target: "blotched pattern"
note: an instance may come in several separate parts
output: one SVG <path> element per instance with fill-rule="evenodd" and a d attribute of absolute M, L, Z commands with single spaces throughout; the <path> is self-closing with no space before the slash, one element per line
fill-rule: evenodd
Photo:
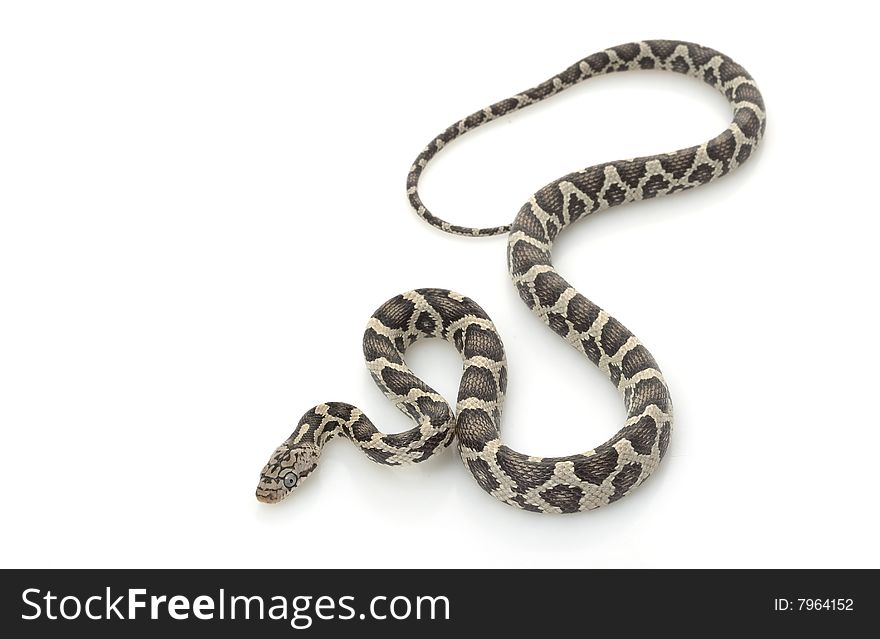
<path fill-rule="evenodd" d="M 555 458 L 528 456 L 506 447 L 500 439 L 500 420 L 508 373 L 501 339 L 485 312 L 473 300 L 444 289 L 417 289 L 392 298 L 373 314 L 364 336 L 364 353 L 373 379 L 396 406 L 416 422 L 416 428 L 392 436 L 380 433 L 360 410 L 348 404 L 332 402 L 316 406 L 304 415 L 295 431 L 273 454 L 262 473 L 256 496 L 266 502 L 278 502 L 314 470 L 324 442 L 343 433 L 376 462 L 393 465 L 423 461 L 448 445 L 457 434 L 460 456 L 481 487 L 503 502 L 534 512 L 565 513 L 587 510 L 618 500 L 640 485 L 657 467 L 667 451 L 672 425 L 672 404 L 662 373 L 650 353 L 626 327 L 577 291 L 552 267 L 551 247 L 559 232 L 580 218 L 611 206 L 683 190 L 714 180 L 747 161 L 763 135 L 766 117 L 762 98 L 749 73 L 721 53 L 689 42 L 649 41 L 618 46 L 587 57 L 546 82 L 461 119 L 431 141 L 412 166 L 407 182 L 409 200 L 418 214 L 435 227 L 454 234 L 482 236 L 509 232 L 507 256 L 510 274 L 522 300 L 539 318 L 604 372 L 620 391 L 628 414 L 623 427 L 606 442 L 584 453 Z M 721 91 L 733 105 L 733 121 L 727 129 L 707 143 L 670 153 L 601 164 L 569 174 L 543 187 L 524 205 L 511 225 L 479 229 L 453 225 L 433 215 L 422 203 L 416 186 L 425 164 L 446 144 L 475 127 L 544 99 L 597 74 L 640 69 L 668 70 L 699 78 Z M 423 337 L 441 337 L 453 343 L 464 360 L 455 417 L 444 399 L 411 372 L 402 359 L 408 345 Z"/>

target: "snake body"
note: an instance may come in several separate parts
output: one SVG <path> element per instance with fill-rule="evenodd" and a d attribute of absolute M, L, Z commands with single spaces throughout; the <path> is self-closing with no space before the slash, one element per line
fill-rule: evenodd
<path fill-rule="evenodd" d="M 522 300 L 549 327 L 590 360 L 615 384 L 623 399 L 627 414 L 623 427 L 606 442 L 587 452 L 561 457 L 539 457 L 522 454 L 502 444 L 499 423 L 508 376 L 502 341 L 489 317 L 474 300 L 444 289 L 418 289 L 393 297 L 372 315 L 364 335 L 363 348 L 369 371 L 386 396 L 417 425 L 398 434 L 382 434 L 358 407 L 339 402 L 322 403 L 306 412 L 289 438 L 275 450 L 261 473 L 256 498 L 269 503 L 281 501 L 315 469 L 324 443 L 338 435 L 345 435 L 377 463 L 396 465 L 425 461 L 457 438 L 460 456 L 480 486 L 501 501 L 526 510 L 545 513 L 567 513 L 593 509 L 618 500 L 648 479 L 667 452 L 672 426 L 672 402 L 662 374 L 651 354 L 627 328 L 572 287 L 551 264 L 551 248 L 560 231 L 591 213 L 623 203 L 681 191 L 715 180 L 746 161 L 759 143 L 766 123 L 763 100 L 751 76 L 730 58 L 714 50 L 687 42 L 655 40 L 619 45 L 587 57 L 539 85 L 467 116 L 436 136 L 415 160 L 407 179 L 407 193 L 414 210 L 431 225 L 453 234 L 479 236 L 508 233 L 507 257 L 510 274 Z M 601 164 L 565 175 L 540 189 L 524 204 L 511 225 L 483 228 L 455 226 L 431 214 L 418 194 L 419 179 L 428 161 L 448 143 L 472 129 L 540 101 L 593 76 L 642 68 L 672 71 L 698 78 L 723 92 L 733 107 L 733 121 L 723 132 L 706 143 L 669 153 Z M 412 373 L 403 360 L 407 347 L 419 339 L 437 336 L 452 342 L 464 361 L 455 414 L 441 396 Z"/>

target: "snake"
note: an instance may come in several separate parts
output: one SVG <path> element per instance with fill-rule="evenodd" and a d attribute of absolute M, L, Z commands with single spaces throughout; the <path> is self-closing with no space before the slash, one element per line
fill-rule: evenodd
<path fill-rule="evenodd" d="M 378 464 L 394 466 L 426 461 L 456 441 L 460 457 L 481 488 L 500 501 L 524 510 L 541 513 L 570 513 L 590 510 L 621 500 L 653 474 L 668 451 L 673 421 L 673 407 L 667 383 L 652 354 L 622 323 L 576 290 L 553 266 L 550 253 L 558 234 L 579 220 L 607 208 L 682 191 L 714 181 L 749 160 L 764 134 L 766 121 L 764 101 L 750 73 L 726 55 L 693 42 L 650 40 L 619 45 L 590 55 L 538 85 L 460 119 L 431 140 L 412 165 L 406 181 L 408 200 L 421 219 L 444 232 L 465 236 L 491 236 L 506 233 L 508 271 L 522 301 L 546 325 L 598 367 L 616 387 L 627 411 L 623 426 L 609 440 L 588 451 L 556 458 L 523 454 L 505 445 L 500 434 L 501 415 L 509 375 L 502 340 L 488 314 L 472 299 L 444 288 L 422 288 L 399 294 L 381 305 L 369 319 L 363 338 L 363 351 L 371 376 L 383 393 L 416 425 L 405 432 L 384 434 L 356 406 L 343 402 L 324 402 L 309 409 L 261 470 L 255 497 L 263 503 L 281 503 L 315 471 L 325 443 L 339 436 L 347 438 Z M 723 93 L 732 108 L 732 120 L 725 130 L 705 143 L 672 152 L 599 164 L 564 175 L 532 194 L 509 225 L 479 228 L 451 224 L 428 211 L 418 192 L 418 182 L 426 165 L 439 151 L 467 132 L 548 98 L 590 78 L 611 73 L 637 70 L 670 71 L 699 79 Z M 455 412 L 443 397 L 413 373 L 403 359 L 409 346 L 424 338 L 441 338 L 453 344 L 463 361 Z M 637 285 L 652 286 L 650 273 Z"/>

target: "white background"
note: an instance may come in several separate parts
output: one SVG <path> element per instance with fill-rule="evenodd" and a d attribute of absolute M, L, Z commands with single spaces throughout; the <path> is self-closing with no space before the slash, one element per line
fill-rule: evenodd
<path fill-rule="evenodd" d="M 878 379 L 876 105 L 866 94 L 877 62 L 872 19 L 842 2 L 826 13 L 805 2 L 790 10 L 769 2 L 542 2 L 345 3 L 241 2 L 7 2 L 0 11 L 0 492 L 2 566 L 313 566 L 818 566 L 877 566 Z M 505 426 L 507 444 L 531 454 L 560 455 L 592 448 L 617 430 L 625 413 L 612 385 L 523 306 L 506 274 L 504 238 L 468 239 L 446 235 L 421 222 L 408 207 L 403 183 L 411 161 L 434 134 L 464 115 L 539 82 L 598 49 L 646 37 L 694 40 L 730 54 L 756 77 L 769 109 L 765 144 L 742 169 L 721 181 L 688 193 L 600 213 L 565 233 L 553 254 L 561 273 L 637 333 L 663 367 L 676 405 L 676 428 L 667 460 L 651 480 L 624 501 L 591 513 L 545 517 L 504 506 L 481 491 L 452 451 L 416 467 L 394 469 L 373 464 L 347 441 L 331 441 L 313 480 L 275 508 L 257 503 L 253 493 L 261 466 L 307 408 L 328 399 L 355 402 L 387 433 L 411 427 L 373 385 L 362 361 L 360 338 L 369 314 L 388 297 L 417 286 L 448 287 L 472 296 L 493 316 L 505 339 L 511 371 Z M 465 137 L 441 153 L 423 178 L 423 199 L 440 216 L 465 225 L 505 224 L 534 190 L 568 171 L 609 160 L 673 150 L 706 140 L 727 126 L 730 108 L 710 87 L 678 75 L 646 72 L 598 78 Z M 419 343 L 408 361 L 429 383 L 454 400 L 460 362 L 447 343 Z"/>

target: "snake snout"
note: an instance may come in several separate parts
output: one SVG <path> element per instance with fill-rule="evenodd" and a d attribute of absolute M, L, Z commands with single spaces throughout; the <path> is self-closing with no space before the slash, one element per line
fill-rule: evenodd
<path fill-rule="evenodd" d="M 277 479 L 277 471 L 271 474 L 271 470 L 267 467 L 262 473 L 257 487 L 255 493 L 257 500 L 262 503 L 273 504 L 282 501 L 290 491 L 285 490 L 282 483 Z"/>
<path fill-rule="evenodd" d="M 259 502 L 269 504 L 279 503 L 284 497 L 279 491 L 270 489 L 264 489 L 261 487 L 256 490 L 256 497 Z"/>

